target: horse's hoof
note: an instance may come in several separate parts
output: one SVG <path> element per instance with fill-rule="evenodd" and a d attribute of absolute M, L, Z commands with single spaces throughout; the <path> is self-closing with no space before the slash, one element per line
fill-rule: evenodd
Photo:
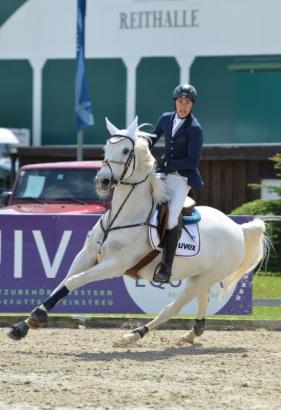
<path fill-rule="evenodd" d="M 123 336 L 123 337 L 119 340 L 113 343 L 113 347 L 128 347 L 135 343 L 142 338 L 141 337 L 138 333 L 129 333 L 124 335 Z"/>
<path fill-rule="evenodd" d="M 9 331 L 8 336 L 9 337 L 14 340 L 20 340 L 26 336 L 29 330 L 29 327 L 25 321 L 22 321 L 12 326 L 12 329 Z"/>
<path fill-rule="evenodd" d="M 186 343 L 190 344 L 194 344 L 194 341 L 195 335 L 193 327 L 189 332 L 179 339 L 177 340 L 176 345 L 178 346 L 182 346 L 186 344 Z"/>
<path fill-rule="evenodd" d="M 28 326 L 33 329 L 41 328 L 47 326 L 48 322 L 48 316 L 47 312 L 39 308 L 35 308 L 31 313 L 30 317 L 27 320 Z"/>
<path fill-rule="evenodd" d="M 189 337 L 183 337 L 179 339 L 176 342 L 176 346 L 185 346 L 187 344 L 193 345 L 194 343 L 194 339 L 193 339 Z"/>

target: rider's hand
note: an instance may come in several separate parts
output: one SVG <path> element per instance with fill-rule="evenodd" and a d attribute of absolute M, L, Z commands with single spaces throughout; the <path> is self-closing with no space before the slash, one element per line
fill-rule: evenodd
<path fill-rule="evenodd" d="M 171 161 L 168 160 L 170 159 L 167 159 L 166 164 L 166 170 L 169 172 L 174 172 L 177 170 L 171 165 Z"/>
<path fill-rule="evenodd" d="M 159 173 L 167 173 L 167 163 L 166 158 L 167 157 L 163 156 L 158 160 L 157 169 L 155 170 Z"/>

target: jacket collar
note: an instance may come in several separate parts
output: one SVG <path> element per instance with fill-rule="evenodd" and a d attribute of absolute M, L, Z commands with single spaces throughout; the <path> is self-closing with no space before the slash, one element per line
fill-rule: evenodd
<path fill-rule="evenodd" d="M 191 121 L 193 117 L 192 112 L 186 117 L 186 119 L 185 120 L 177 130 L 173 138 L 176 138 L 180 133 L 180 132 L 188 126 L 189 126 Z M 172 134 L 173 122 L 176 115 L 176 113 L 175 111 L 172 115 L 170 125 L 170 131 L 169 129 L 171 136 Z"/>

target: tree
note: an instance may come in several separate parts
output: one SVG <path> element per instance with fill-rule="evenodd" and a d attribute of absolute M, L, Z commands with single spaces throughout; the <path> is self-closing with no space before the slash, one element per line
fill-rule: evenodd
<path fill-rule="evenodd" d="M 271 161 L 275 162 L 274 167 L 277 171 L 279 170 L 281 171 L 281 154 L 279 153 L 276 154 L 276 155 L 268 159 L 272 160 Z M 274 192 L 276 192 L 281 198 L 281 183 L 279 186 L 271 187 L 270 188 L 271 191 Z M 281 177 L 281 173 L 280 172 L 277 172 L 276 175 L 276 176 Z"/>
<path fill-rule="evenodd" d="M 274 192 L 278 194 L 281 200 L 281 181 L 280 184 L 277 186 L 268 185 L 262 184 L 249 184 L 249 188 L 250 187 L 253 189 L 259 189 L 262 187 L 266 187 L 270 192 Z M 281 154 L 279 153 L 276 154 L 268 159 L 274 162 L 275 162 L 274 167 L 277 171 L 280 170 L 281 170 Z M 276 176 L 279 177 L 281 177 L 281 173 L 280 172 L 276 172 Z"/>
<path fill-rule="evenodd" d="M 270 200 L 264 200 L 260 199 L 246 203 L 231 212 L 232 215 L 270 215 L 268 216 L 274 215 L 281 216 L 281 184 L 278 186 L 266 186 L 269 191 L 277 193 L 280 197 L 278 199 Z M 268 263 L 263 266 L 262 270 L 266 270 L 273 272 L 278 272 L 280 275 L 281 259 L 281 222 L 277 220 L 278 221 L 267 221 L 267 234 L 270 238 L 273 248 L 270 253 Z M 277 171 L 276 176 L 281 178 L 281 174 L 279 170 L 281 170 L 281 154 L 279 153 L 269 158 L 269 159 L 275 163 L 274 167 Z M 255 184 L 250 184 L 249 186 L 254 189 L 258 189 L 266 185 Z"/>

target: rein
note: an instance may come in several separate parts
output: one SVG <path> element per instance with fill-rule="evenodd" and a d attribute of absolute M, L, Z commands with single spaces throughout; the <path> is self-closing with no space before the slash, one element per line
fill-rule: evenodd
<path fill-rule="evenodd" d="M 101 247 L 107 238 L 110 231 L 121 229 L 131 228 L 141 226 L 150 226 L 155 227 L 155 226 L 149 223 L 153 210 L 154 206 L 154 202 L 152 199 L 152 205 L 148 217 L 146 221 L 141 223 L 125 225 L 121 226 L 112 227 L 112 226 L 116 220 L 124 206 L 127 201 L 136 187 L 137 186 L 143 183 L 147 180 L 149 175 L 147 175 L 144 179 L 140 181 L 135 183 L 123 182 L 119 182 L 120 184 L 125 185 L 131 186 L 131 188 L 129 192 L 124 200 L 121 205 L 112 221 L 110 222 L 106 228 L 104 227 L 102 222 L 103 218 L 100 219 L 100 225 L 104 235 L 102 242 L 100 242 Z M 110 219 L 111 208 L 109 211 L 109 221 Z"/>
<path fill-rule="evenodd" d="M 110 170 L 112 175 L 111 180 L 112 184 L 117 183 L 124 185 L 132 187 L 122 203 L 116 214 L 111 222 L 110 221 L 111 208 L 109 209 L 109 213 L 108 218 L 109 222 L 107 227 L 103 227 L 103 216 L 100 220 L 100 225 L 103 232 L 104 236 L 100 244 L 101 247 L 108 236 L 109 232 L 114 230 L 132 228 L 142 226 L 154 226 L 149 223 L 153 210 L 154 206 L 154 202 L 152 198 L 152 205 L 148 217 L 145 222 L 114 227 L 112 226 L 116 220 L 123 208 L 126 203 L 137 186 L 143 183 L 148 179 L 149 174 L 142 180 L 138 182 L 133 183 L 127 182 L 123 180 L 130 165 L 133 159 L 133 168 L 131 173 L 127 180 L 132 176 L 135 170 L 135 154 L 134 150 L 135 144 L 134 140 L 128 136 L 124 136 L 116 134 L 112 137 L 121 137 L 124 139 L 129 139 L 132 143 L 133 148 L 131 150 L 126 162 L 111 160 L 106 160 L 101 163 L 108 166 Z M 113 173 L 110 163 L 114 163 L 124 165 L 124 169 L 122 174 L 118 180 L 115 179 Z M 109 141 L 111 143 L 115 143 Z M 117 141 L 116 143 L 121 141 Z"/>

